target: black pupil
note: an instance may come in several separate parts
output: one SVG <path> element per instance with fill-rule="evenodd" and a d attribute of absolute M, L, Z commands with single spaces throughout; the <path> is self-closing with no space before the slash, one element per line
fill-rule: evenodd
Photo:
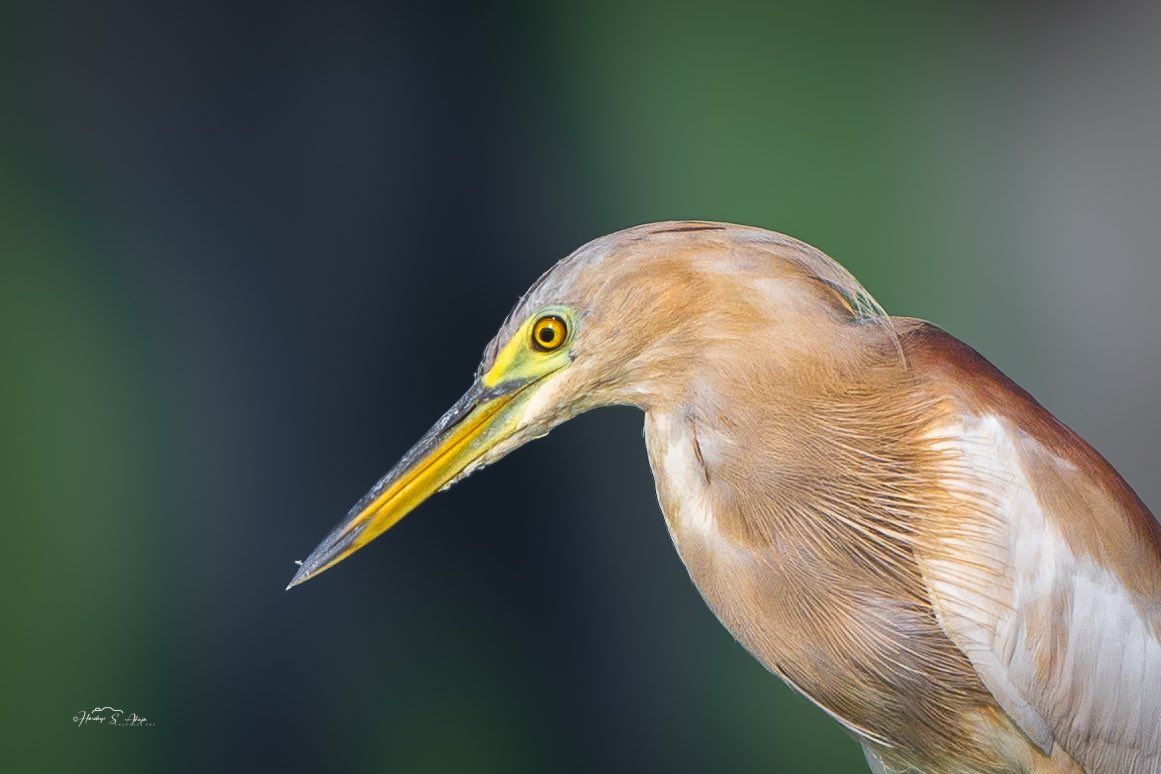
<path fill-rule="evenodd" d="M 546 324 L 541 330 L 539 336 L 541 343 L 547 345 L 553 343 L 556 338 L 556 332 L 554 328 L 551 324 Z"/>

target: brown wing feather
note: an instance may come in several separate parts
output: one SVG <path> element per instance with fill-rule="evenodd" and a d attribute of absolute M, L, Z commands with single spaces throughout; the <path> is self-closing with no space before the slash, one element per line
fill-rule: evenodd
<path fill-rule="evenodd" d="M 901 338 L 913 368 L 946 403 L 949 421 L 938 444 L 954 454 L 947 479 L 964 497 L 959 517 L 935 528 L 923 561 L 930 592 L 947 634 L 965 652 L 1000 705 L 1044 751 L 1062 750 L 1090 771 L 1161 772 L 1161 572 L 1161 526 L 1118 473 L 1095 450 L 971 348 L 930 324 L 901 320 Z"/>
<path fill-rule="evenodd" d="M 1063 509 L 1055 515 L 1071 546 L 1092 556 L 1101 558 L 1126 586 L 1155 599 L 1161 599 L 1161 524 L 1112 465 L 1079 435 L 1053 415 L 1032 396 L 971 347 L 930 323 L 906 318 L 895 318 L 907 355 L 916 370 L 937 382 L 940 390 L 956 398 L 963 407 L 978 414 L 995 414 L 1036 440 L 1048 453 L 1077 467 L 1079 480 L 1099 489 L 1108 506 L 1088 512 Z"/>

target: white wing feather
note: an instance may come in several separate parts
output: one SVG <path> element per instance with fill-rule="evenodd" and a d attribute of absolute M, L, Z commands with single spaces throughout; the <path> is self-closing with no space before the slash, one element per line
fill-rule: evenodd
<path fill-rule="evenodd" d="M 947 537 L 944 559 L 937 552 L 925 562 L 925 575 L 943 627 L 969 658 L 1002 708 L 1035 744 L 1050 755 L 1056 744 L 1089 772 L 1161 773 L 1161 599 L 1143 599 L 1126 589 L 1117 576 L 1071 546 L 1037 492 L 1083 474 L 1067 461 L 1055 456 L 1030 435 L 995 416 L 966 415 L 952 427 L 942 428 L 935 443 L 958 462 L 946 484 L 969 504 L 985 501 L 998 517 L 973 526 L 970 534 Z M 1033 481 L 1032 476 L 1046 465 L 1053 465 L 1051 480 Z M 974 560 L 963 562 L 965 549 Z"/>

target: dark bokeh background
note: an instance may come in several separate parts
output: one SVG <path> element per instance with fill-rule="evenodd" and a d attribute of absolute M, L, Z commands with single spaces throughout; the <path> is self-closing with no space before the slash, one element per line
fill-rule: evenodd
<path fill-rule="evenodd" d="M 4 637 L 3 768 L 9 771 L 863 771 L 856 744 L 749 658 L 705 609 L 672 549 L 656 505 L 636 412 L 621 408 L 587 415 L 430 503 L 356 558 L 289 594 L 283 591 L 294 565 L 468 384 L 482 348 L 515 299 L 543 269 L 587 239 L 643 221 L 690 217 L 732 220 L 788 231 L 844 261 L 891 312 L 931 318 L 980 349 L 1100 448 L 1154 508 L 1161 506 L 1156 293 L 1161 286 L 1161 16 L 1156 5 L 796 3 L 764 6 L 591 3 L 571 8 L 447 9 L 330 3 L 311 6 L 8 3 L 0 13 L 0 310 Z M 73 728 L 78 710 L 109 704 L 150 717 L 151 729 Z"/>

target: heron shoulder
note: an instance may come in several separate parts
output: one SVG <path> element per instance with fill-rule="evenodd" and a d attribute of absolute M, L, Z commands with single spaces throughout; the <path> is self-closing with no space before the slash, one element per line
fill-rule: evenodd
<path fill-rule="evenodd" d="M 949 636 L 969 658 L 1001 707 L 1046 754 L 1059 746 L 1089 770 L 1161 770 L 1161 700 L 1141 688 L 1161 683 L 1161 530 L 1132 490 L 1097 452 L 971 348 L 931 325 L 903 320 L 900 335 L 917 375 L 944 398 L 945 419 L 929 434 L 932 445 L 947 454 L 945 485 L 962 503 L 948 519 L 932 525 L 920 558 L 938 616 Z"/>
<path fill-rule="evenodd" d="M 1037 496 L 1047 500 L 1056 527 L 1063 532 L 1072 549 L 1098 558 L 1122 579 L 1126 586 L 1154 599 L 1161 600 L 1161 525 L 1125 480 L 1100 453 L 973 348 L 933 324 L 909 318 L 893 318 L 910 365 L 952 412 L 980 417 L 993 417 L 1023 443 L 1025 464 L 1031 468 L 1037 484 Z"/>

